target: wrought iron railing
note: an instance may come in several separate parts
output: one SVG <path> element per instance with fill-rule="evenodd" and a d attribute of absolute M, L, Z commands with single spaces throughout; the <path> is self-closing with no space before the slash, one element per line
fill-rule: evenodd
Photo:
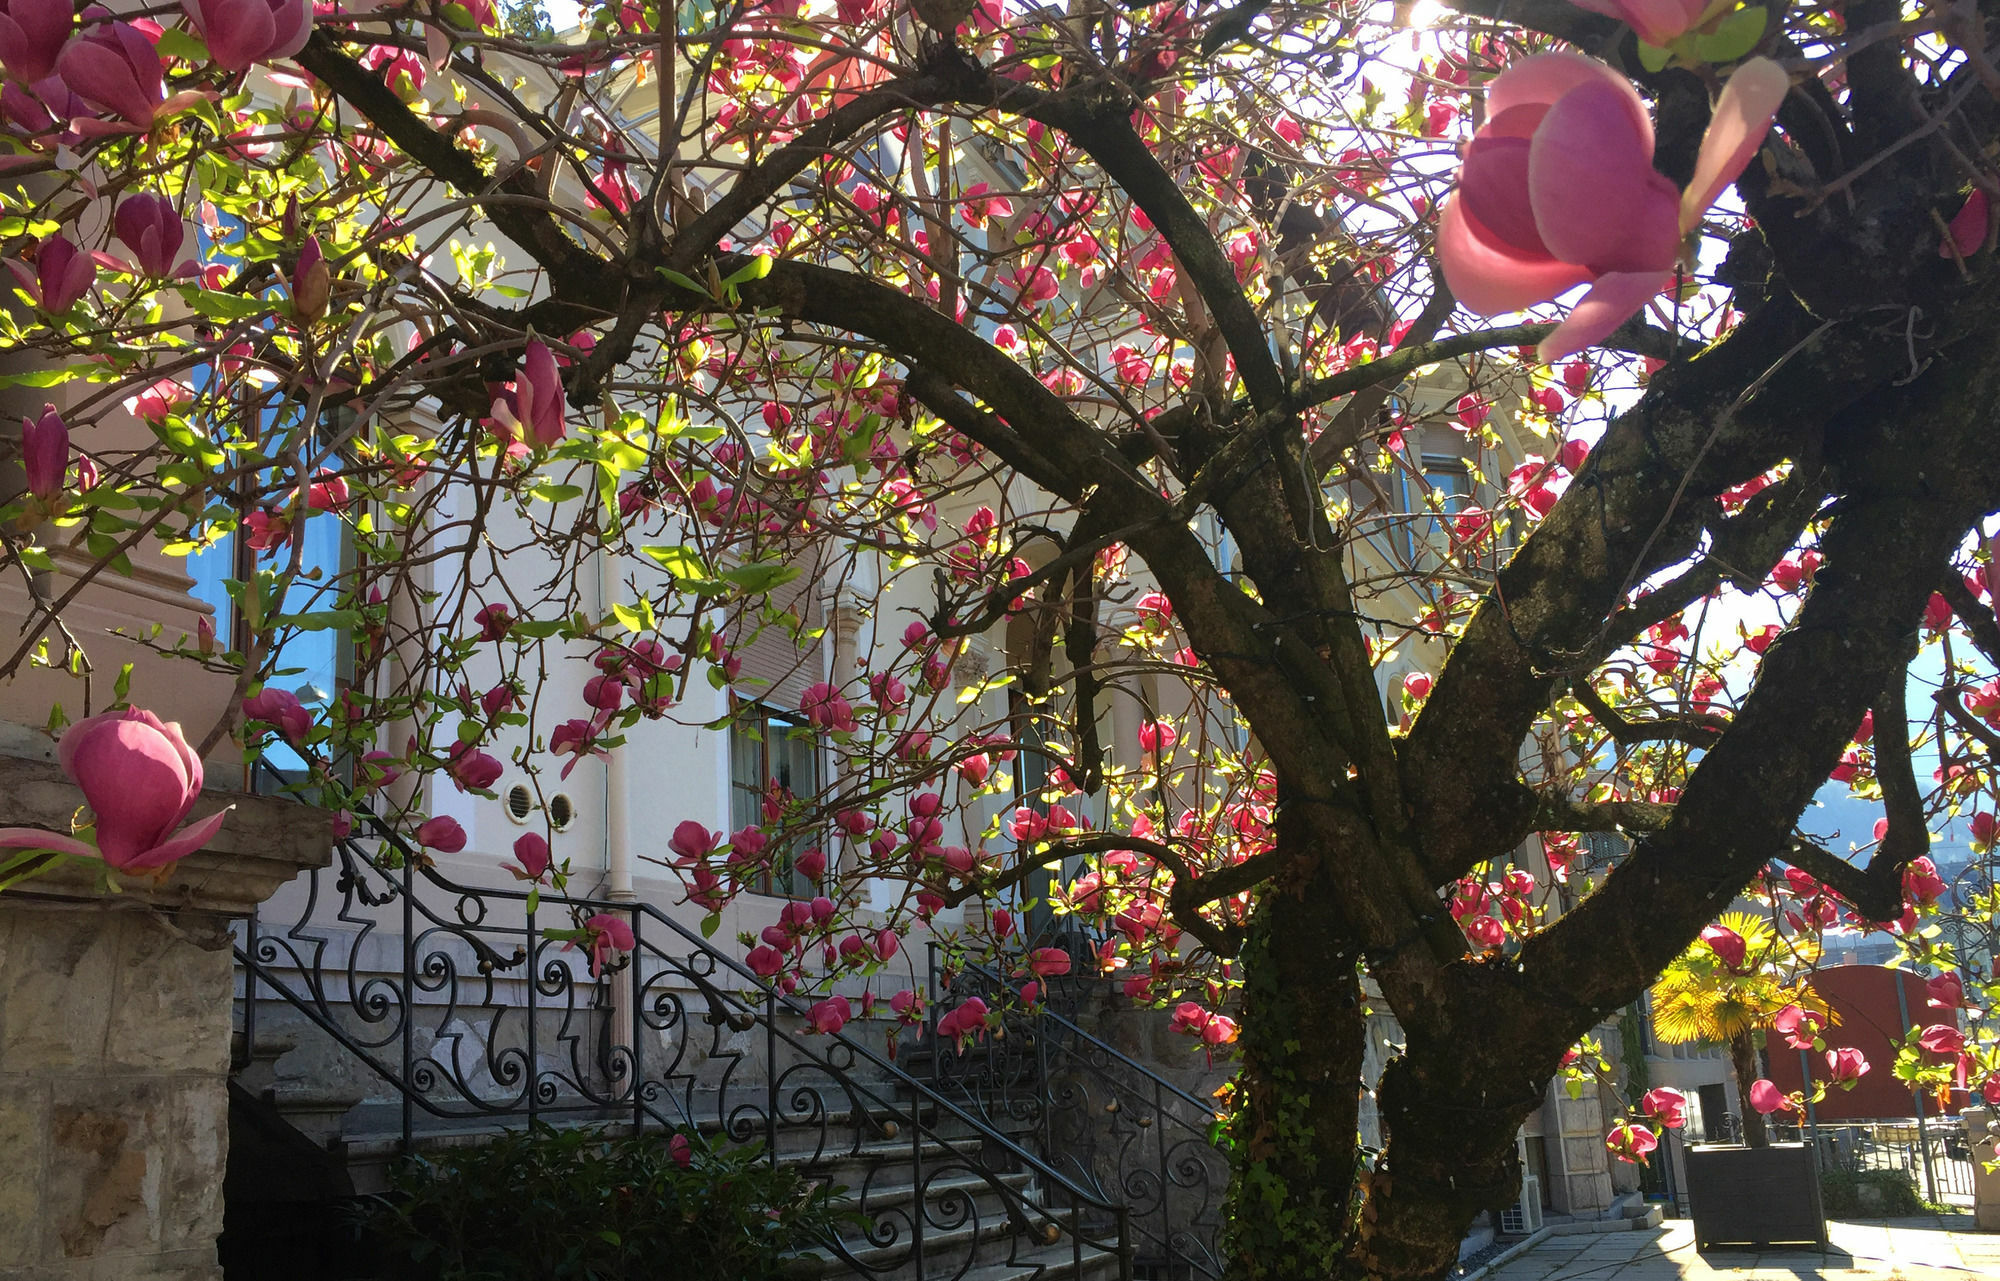
<path fill-rule="evenodd" d="M 536 905 L 525 889 L 470 888 L 445 878 L 387 827 L 361 814 L 384 851 L 374 858 L 353 838 L 337 842 L 333 863 L 289 891 L 297 903 L 280 924 L 254 917 L 239 934 L 244 1054 L 256 1050 L 260 1003 L 278 997 L 393 1090 L 403 1151 L 435 1132 L 539 1120 L 592 1122 L 688 1131 L 714 1143 L 760 1143 L 771 1162 L 801 1162 L 844 1185 L 861 1221 L 825 1242 L 826 1249 L 861 1276 L 911 1272 L 927 1281 L 951 1281 L 976 1267 L 1065 1263 L 1080 1276 L 1088 1259 L 1122 1278 L 1131 1277 L 1128 1211 L 847 1032 L 823 1035 L 805 1032 L 803 1003 L 779 993 L 694 932 L 645 903 L 573 899 Z M 635 945 L 623 967 L 592 978 L 585 957 L 544 934 L 570 925 L 568 904 L 626 917 Z"/>
<path fill-rule="evenodd" d="M 1003 1019 L 1005 1035 L 988 1037 L 965 1054 L 954 1054 L 934 1039 L 929 1064 L 935 1088 L 970 1110 L 978 1110 L 994 1128 L 1010 1129 L 1033 1143 L 1042 1159 L 1103 1199 L 1122 1203 L 1129 1214 L 1136 1268 L 1160 1281 L 1185 1281 L 1222 1275 L 1218 1238 L 1229 1174 L 1227 1157 L 1217 1144 L 1218 1115 L 1214 1105 L 1178 1087 L 1074 1022 L 1076 984 L 1057 981 L 1043 1006 L 1033 1014 L 1011 1013 Z M 931 946 L 932 989 L 946 995 L 933 1005 L 933 1019 L 952 1002 L 975 995 L 1002 1009 L 1001 990 L 1021 984 L 985 966 L 960 961 L 945 975 L 940 949 Z"/>

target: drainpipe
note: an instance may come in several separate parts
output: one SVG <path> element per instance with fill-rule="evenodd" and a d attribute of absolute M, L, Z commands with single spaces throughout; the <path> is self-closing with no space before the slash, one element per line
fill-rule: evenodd
<path fill-rule="evenodd" d="M 604 791 L 603 802 L 605 847 L 606 895 L 614 901 L 636 901 L 637 896 L 633 886 L 627 805 L 627 753 L 621 750 L 612 752 L 604 766 Z M 600 617 L 608 614 L 619 596 L 615 565 L 609 548 L 600 547 L 596 555 Z"/>
<path fill-rule="evenodd" d="M 637 902 L 632 880 L 627 799 L 627 749 L 613 750 L 604 764 L 603 806 L 605 847 L 606 897 L 615 902 Z M 635 995 L 639 985 L 622 972 L 609 981 L 611 1002 L 601 1065 L 608 1082 L 615 1080 L 613 1055 L 619 1046 L 628 1048 L 636 1055 L 642 1052 L 636 1040 Z M 616 570 L 610 549 L 601 545 L 596 555 L 599 616 L 605 617 L 619 597 Z M 630 966 L 641 967 L 643 954 L 632 955 Z M 633 1071 L 638 1066 L 635 1058 L 626 1068 Z M 639 1088 L 635 1077 L 632 1089 Z"/>

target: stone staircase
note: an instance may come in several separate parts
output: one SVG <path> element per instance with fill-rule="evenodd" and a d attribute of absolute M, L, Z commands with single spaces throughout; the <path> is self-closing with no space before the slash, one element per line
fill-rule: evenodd
<path fill-rule="evenodd" d="M 787 1271 L 796 1280 L 871 1278 L 888 1281 L 1111 1281 L 1123 1277 L 1115 1224 L 1100 1210 L 1088 1213 L 1009 1145 L 1030 1143 L 1032 1122 L 966 1115 L 913 1087 L 913 1081 L 861 1060 L 855 1078 L 831 1088 L 787 1089 L 775 1122 L 767 1109 L 745 1139 L 769 1146 L 776 1162 L 847 1190 L 842 1200 L 867 1218 L 836 1242 L 800 1252 Z M 287 1174 L 246 1175 L 228 1202 L 234 1216 L 265 1228 L 289 1222 L 301 1230 L 290 1238 L 266 1237 L 260 1250 L 233 1249 L 225 1232 L 225 1281 L 375 1281 L 374 1265 L 354 1250 L 343 1214 L 294 1200 L 275 1205 L 262 1191 L 292 1197 L 301 1178 L 338 1201 L 366 1198 L 388 1192 L 390 1166 L 407 1152 L 426 1154 L 483 1142 L 526 1121 L 520 1114 L 441 1118 L 417 1109 L 407 1143 L 403 1131 L 404 1102 L 389 1081 L 328 1069 L 327 1059 L 345 1048 L 308 1020 L 275 1018 L 267 1010 L 255 1046 L 238 1045 L 235 1111 L 257 1110 L 266 1131 L 275 1116 L 292 1132 L 280 1156 Z M 680 1100 L 707 1141 L 727 1144 L 723 1120 L 735 1105 L 772 1094 L 768 1079 L 688 1092 Z M 631 1133 L 634 1112 L 573 1096 L 548 1100 L 543 1112 L 552 1125 L 602 1125 L 612 1132 Z M 278 1268 L 233 1260 L 246 1254 L 290 1260 Z M 301 1252 L 316 1254 L 326 1271 L 300 1270 Z M 868 1026 L 859 1037 L 878 1043 L 887 1031 Z"/>

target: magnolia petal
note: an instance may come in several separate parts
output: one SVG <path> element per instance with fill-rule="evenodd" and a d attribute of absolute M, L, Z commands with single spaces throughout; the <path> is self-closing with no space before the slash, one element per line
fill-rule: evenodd
<path fill-rule="evenodd" d="M 1552 257 L 1589 266 L 1593 272 L 1659 271 L 1671 268 L 1678 257 L 1681 238 L 1676 217 L 1678 192 L 1670 180 L 1653 170 L 1651 130 L 1640 131 L 1621 107 L 1624 89 L 1598 82 L 1573 89 L 1551 108 L 1529 144 L 1528 194 L 1542 239 Z"/>
<path fill-rule="evenodd" d="M 1488 86 L 1486 102 L 1488 118 L 1493 120 L 1512 109 L 1526 105 L 1552 106 L 1568 93 L 1584 85 L 1604 85 L 1619 91 L 1624 110 L 1643 137 L 1645 153 L 1650 158 L 1654 146 L 1652 124 L 1645 104 L 1629 81 L 1602 62 L 1576 53 L 1552 52 L 1528 57 L 1513 64 Z"/>
<path fill-rule="evenodd" d="M 234 807 L 228 806 L 215 814 L 191 824 L 173 837 L 150 849 L 141 852 L 127 862 L 113 864 L 125 871 L 145 870 L 167 866 L 202 848 L 215 836 Z"/>
<path fill-rule="evenodd" d="M 1642 40 L 1657 47 L 1665 47 L 1685 33 L 1701 19 L 1707 0 L 1621 0 L 1619 7 L 1625 20 Z"/>
<path fill-rule="evenodd" d="M 1529 257 L 1552 257 L 1537 227 L 1529 193 L 1529 162 L 1531 146 L 1526 138 L 1484 136 L 1483 132 L 1470 143 L 1458 178 L 1457 196 L 1474 222 L 1507 247 Z"/>
<path fill-rule="evenodd" d="M 1672 271 L 1655 272 L 1614 272 L 1600 276 L 1559 327 L 1538 345 L 1537 358 L 1541 363 L 1552 364 L 1600 342 L 1672 282 Z"/>
<path fill-rule="evenodd" d="M 0 828 L 0 848 L 43 850 L 69 855 L 92 858 L 100 857 L 98 850 L 81 840 L 36 828 Z"/>
<path fill-rule="evenodd" d="M 1983 190 L 1975 188 L 1949 225 L 1949 240 L 1940 243 L 1939 252 L 1940 257 L 1952 257 L 1951 249 L 1956 248 L 1959 257 L 1968 257 L 1979 251 L 1986 241 L 1989 222 L 1989 198 Z"/>
<path fill-rule="evenodd" d="M 1703 138 L 1692 179 L 1681 198 L 1680 223 L 1683 233 L 1693 230 L 1724 189 L 1739 176 L 1768 134 L 1773 120 L 1790 87 L 1789 75 L 1774 61 L 1760 57 L 1747 60 L 1734 71 L 1717 100 L 1710 125 Z"/>
<path fill-rule="evenodd" d="M 1457 301 L 1476 314 L 1491 315 L 1517 311 L 1555 297 L 1590 278 L 1584 267 L 1554 259 L 1524 256 L 1506 246 L 1464 212 L 1462 199 L 1454 192 L 1441 209 L 1437 246 L 1446 281 Z"/>

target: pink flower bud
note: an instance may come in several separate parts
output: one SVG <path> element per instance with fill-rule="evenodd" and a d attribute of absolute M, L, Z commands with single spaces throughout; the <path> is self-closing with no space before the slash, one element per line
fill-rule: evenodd
<path fill-rule="evenodd" d="M 415 830 L 415 838 L 420 845 L 446 853 L 455 853 L 464 849 L 468 836 L 456 819 L 446 814 L 428 819 Z"/>
<path fill-rule="evenodd" d="M 137 267 L 146 276 L 164 279 L 182 274 L 183 262 L 179 261 L 185 238 L 185 225 L 179 213 L 166 197 L 149 192 L 128 196 L 118 204 L 113 220 L 115 234 L 130 252 Z"/>
<path fill-rule="evenodd" d="M 100 857 L 113 868 L 134 871 L 164 867 L 205 846 L 224 822 L 226 809 L 176 832 L 200 795 L 204 770 L 176 723 L 166 723 L 139 707 L 93 716 L 68 728 L 57 747 L 61 769 L 78 785 L 94 816 L 95 848 L 78 839 L 36 828 L 0 828 L 0 848 L 45 849 L 86 857 Z"/>
<path fill-rule="evenodd" d="M 44 411 L 37 419 L 23 419 L 21 444 L 22 458 L 28 492 L 43 503 L 52 503 L 61 494 L 69 460 L 69 434 L 66 424 L 53 405 L 45 405 Z"/>
<path fill-rule="evenodd" d="M 92 257 L 63 235 L 57 234 L 42 242 L 37 251 L 33 267 L 9 259 L 7 263 L 24 290 L 44 311 L 57 315 L 67 312 L 84 296 L 96 279 L 97 265 Z M 0 25 L 5 23 L 4 14 L 0 14 Z"/>
<path fill-rule="evenodd" d="M 312 30 L 313 14 L 311 0 L 182 0 L 183 8 L 202 35 L 214 61 L 229 71 L 241 72 L 258 62 L 291 57 L 303 47 Z"/>
<path fill-rule="evenodd" d="M 294 693 L 277 687 L 266 687 L 258 693 L 242 701 L 243 716 L 277 728 L 286 740 L 295 745 L 302 743 L 311 727 L 312 717 Z"/>
<path fill-rule="evenodd" d="M 133 24 L 110 19 L 109 11 L 93 4 L 84 15 L 93 20 L 84 33 L 66 43 L 57 57 L 56 71 L 65 85 L 91 106 L 118 116 L 135 127 L 149 128 L 165 95 L 162 62 L 151 40 Z"/>

